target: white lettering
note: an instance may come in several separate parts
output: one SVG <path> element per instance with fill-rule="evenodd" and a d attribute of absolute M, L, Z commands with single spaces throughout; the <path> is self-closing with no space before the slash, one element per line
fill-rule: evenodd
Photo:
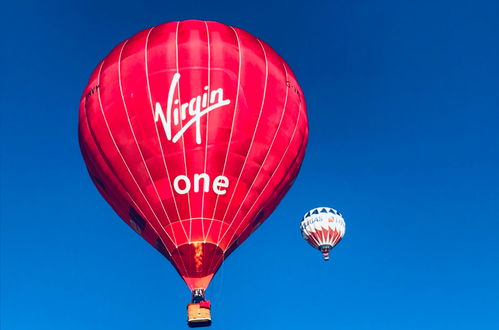
<path fill-rule="evenodd" d="M 181 194 L 187 194 L 191 189 L 191 180 L 185 175 L 180 175 L 174 178 L 173 187 L 176 193 Z M 210 178 L 209 174 L 205 173 L 201 173 L 199 174 L 194 174 L 193 180 L 194 192 L 196 193 L 200 191 L 200 183 L 203 179 L 203 186 L 202 188 L 204 192 L 210 192 Z M 225 176 L 220 175 L 216 177 L 213 181 L 212 188 L 213 192 L 218 195 L 223 195 L 228 191 L 224 188 L 229 188 L 229 179 Z M 180 186 L 180 181 L 183 181 L 182 188 Z"/>
<path fill-rule="evenodd" d="M 216 194 L 220 195 L 224 195 L 226 193 L 226 189 L 219 189 L 222 188 L 227 188 L 229 185 L 229 181 L 227 177 L 223 176 L 218 176 L 214 179 L 213 184 L 213 190 Z"/>
<path fill-rule="evenodd" d="M 179 194 L 184 194 L 188 193 L 191 187 L 191 185 L 190 181 L 188 177 L 184 175 L 178 175 L 174 180 L 173 187 L 174 185 L 174 190 Z M 180 188 L 179 184 L 180 180 L 183 180 L 185 183 L 185 188 L 183 189 Z"/>
<path fill-rule="evenodd" d="M 203 190 L 204 192 L 208 192 L 209 190 L 209 183 L 210 179 L 208 174 L 204 173 L 200 173 L 202 174 L 195 174 L 194 177 L 194 192 L 199 192 L 199 183 L 202 177 L 203 181 Z"/>
<path fill-rule="evenodd" d="M 161 121 L 166 135 L 167 139 L 175 143 L 179 140 L 190 126 L 195 124 L 196 128 L 196 143 L 201 145 L 201 118 L 209 112 L 230 104 L 230 99 L 223 100 L 223 89 L 219 88 L 210 92 L 207 85 L 204 87 L 205 93 L 194 97 L 188 102 L 181 104 L 179 99 L 174 99 L 176 89 L 179 85 L 180 73 L 175 73 L 169 88 L 165 114 L 159 101 L 155 103 L 155 107 L 154 118 L 155 122 Z M 172 136 L 172 129 L 177 127 L 181 128 Z M 181 122 L 186 119 L 190 119 L 185 123 Z"/>

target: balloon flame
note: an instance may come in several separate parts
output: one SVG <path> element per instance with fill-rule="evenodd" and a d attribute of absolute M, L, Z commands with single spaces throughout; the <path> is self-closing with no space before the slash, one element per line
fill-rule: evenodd
<path fill-rule="evenodd" d="M 201 271 L 202 263 L 203 252 L 202 249 L 202 243 L 200 242 L 194 242 L 192 243 L 193 245 L 195 250 L 194 259 L 196 271 Z"/>

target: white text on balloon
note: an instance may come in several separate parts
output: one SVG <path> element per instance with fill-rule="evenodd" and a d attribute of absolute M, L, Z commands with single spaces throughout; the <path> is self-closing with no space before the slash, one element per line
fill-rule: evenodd
<path fill-rule="evenodd" d="M 211 91 L 208 90 L 208 86 L 204 87 L 205 92 L 201 95 L 194 97 L 188 102 L 184 103 L 179 106 L 179 99 L 174 100 L 175 90 L 179 85 L 180 77 L 180 73 L 175 73 L 169 88 L 166 110 L 166 116 L 159 101 L 155 105 L 154 119 L 156 123 L 161 120 L 167 139 L 176 143 L 191 125 L 196 124 L 196 143 L 201 145 L 201 117 L 212 111 L 224 106 L 230 104 L 230 99 L 223 100 L 223 89 L 219 88 Z M 181 128 L 172 138 L 172 128 L 181 126 Z M 190 117 L 189 121 L 182 125 L 182 121 L 186 119 L 188 114 Z"/>
<path fill-rule="evenodd" d="M 179 194 L 184 194 L 188 193 L 191 189 L 191 180 L 185 175 L 180 175 L 174 178 L 173 186 L 174 190 Z M 197 193 L 200 191 L 200 185 L 202 179 L 203 181 L 203 188 L 202 188 L 204 192 L 209 192 L 210 184 L 210 176 L 206 173 L 199 174 L 194 174 L 193 181 L 193 191 Z M 213 184 L 211 186 L 214 193 L 218 195 L 223 195 L 227 192 L 225 188 L 228 188 L 229 184 L 229 180 L 226 176 L 220 175 L 213 180 Z"/>

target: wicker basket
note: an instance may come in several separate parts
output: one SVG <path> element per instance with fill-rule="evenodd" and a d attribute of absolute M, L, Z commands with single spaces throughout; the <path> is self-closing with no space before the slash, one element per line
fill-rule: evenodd
<path fill-rule="evenodd" d="M 188 321 L 188 325 L 191 327 L 200 327 L 207 326 L 211 325 L 211 316 L 210 309 L 208 308 L 201 307 L 199 303 L 192 303 L 187 305 Z"/>

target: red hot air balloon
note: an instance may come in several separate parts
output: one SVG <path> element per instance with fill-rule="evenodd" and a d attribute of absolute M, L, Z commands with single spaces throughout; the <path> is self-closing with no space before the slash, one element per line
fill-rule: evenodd
<path fill-rule="evenodd" d="M 306 107 L 302 92 L 290 68 L 269 45 L 240 29 L 214 22 L 190 20 L 163 24 L 140 32 L 117 46 L 102 60 L 93 73 L 81 99 L 79 117 L 79 139 L 82 153 L 90 175 L 98 190 L 123 220 L 170 261 L 192 291 L 195 302 L 204 301 L 204 291 L 224 259 L 268 217 L 291 186 L 301 166 L 308 138 Z"/>

